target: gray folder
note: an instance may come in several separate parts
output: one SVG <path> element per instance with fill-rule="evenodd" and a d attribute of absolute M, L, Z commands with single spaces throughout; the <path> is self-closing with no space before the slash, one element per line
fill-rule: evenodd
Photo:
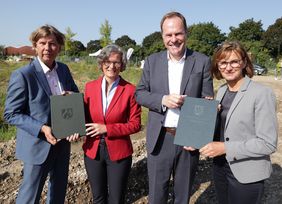
<path fill-rule="evenodd" d="M 185 146 L 190 146 L 198 149 L 202 147 L 213 140 L 213 137 L 215 128 L 217 113 L 217 109 L 219 102 L 215 100 L 209 100 L 200 98 L 186 97 L 183 105 L 181 109 L 179 120 L 174 140 L 174 144 Z"/>
<path fill-rule="evenodd" d="M 83 98 L 83 93 L 74 93 L 62 96 L 64 95 L 54 95 L 50 97 L 51 103 L 51 120 L 52 132 L 55 137 L 61 139 L 66 137 L 75 133 L 79 133 L 81 136 L 85 134 L 85 116 Z"/>

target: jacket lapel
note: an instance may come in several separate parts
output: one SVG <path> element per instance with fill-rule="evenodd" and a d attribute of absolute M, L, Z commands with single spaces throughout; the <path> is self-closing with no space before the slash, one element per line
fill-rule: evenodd
<path fill-rule="evenodd" d="M 58 67 L 56 71 L 59 79 L 59 81 L 62 87 L 62 90 L 65 91 L 66 89 L 65 90 L 66 86 L 66 79 L 65 74 L 63 70 L 60 66 L 60 64 L 58 64 Z"/>
<path fill-rule="evenodd" d="M 157 64 L 160 65 L 155 67 L 158 68 L 159 68 L 158 73 L 161 73 L 159 74 L 160 80 L 160 81 L 163 85 L 164 86 L 160 86 L 164 88 L 164 92 L 165 94 L 169 94 L 169 89 L 168 72 L 168 64 L 167 55 L 167 51 L 165 51 L 161 54 L 163 55 L 159 58 L 159 60 Z"/>
<path fill-rule="evenodd" d="M 227 114 L 226 118 L 225 129 L 226 129 L 230 120 L 231 116 L 238 105 L 244 96 L 249 85 L 251 81 L 249 77 L 246 76 L 244 79 L 244 81 L 238 92 L 235 97 Z"/>
<path fill-rule="evenodd" d="M 193 69 L 195 61 L 194 57 L 192 55 L 192 51 L 188 49 L 186 49 L 186 56 L 185 63 L 183 69 L 182 82 L 181 80 L 180 94 L 184 94 L 185 92 L 186 84 L 187 86 L 190 76 L 190 75 Z"/>
<path fill-rule="evenodd" d="M 103 77 L 101 77 L 97 80 L 99 80 L 99 83 L 97 83 L 98 87 L 94 87 L 93 90 L 98 90 L 97 93 L 97 95 L 95 94 L 97 96 L 97 100 L 94 100 L 98 103 L 96 103 L 97 107 L 97 110 L 99 110 L 99 117 L 103 118 L 104 120 L 103 107 L 102 92 L 102 87 L 101 89 L 102 83 L 102 81 Z"/>
<path fill-rule="evenodd" d="M 220 104 L 222 100 L 224 95 L 225 95 L 227 89 L 227 85 L 225 84 L 221 86 L 217 93 L 216 100 L 220 101 L 219 102 Z"/>
<path fill-rule="evenodd" d="M 31 63 L 33 63 L 35 70 L 35 74 L 38 80 L 39 84 L 41 84 L 41 85 L 48 96 L 51 96 L 52 95 L 48 82 L 41 66 L 37 58 Z"/>

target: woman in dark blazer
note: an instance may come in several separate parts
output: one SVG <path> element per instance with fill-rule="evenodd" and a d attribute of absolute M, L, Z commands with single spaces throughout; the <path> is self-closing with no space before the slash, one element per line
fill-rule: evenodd
<path fill-rule="evenodd" d="M 270 155 L 276 150 L 278 130 L 276 112 L 276 98 L 273 92 L 270 88 L 255 82 L 250 79 L 253 75 L 253 65 L 246 51 L 239 42 L 224 42 L 215 52 L 213 58 L 211 71 L 214 77 L 218 79 L 225 79 L 226 83 L 219 88 L 216 99 L 220 102 L 217 127 L 215 137 L 215 142 L 210 143 L 199 150 L 205 156 L 214 158 L 213 170 L 216 193 L 218 200 L 220 204 L 256 204 L 261 203 L 264 187 L 264 180 L 270 176 L 272 169 Z"/>
<path fill-rule="evenodd" d="M 124 80 L 119 73 L 125 70 L 127 60 L 125 52 L 119 47 L 115 45 L 107 45 L 101 52 L 98 57 L 98 64 L 103 73 L 103 76 L 86 84 L 84 97 L 88 122 L 86 126 L 87 137 L 83 145 L 83 149 L 85 154 L 85 164 L 93 195 L 93 201 L 95 204 L 102 203 L 107 203 L 111 204 L 118 203 L 124 203 L 125 190 L 132 162 L 132 156 L 133 150 L 130 138 L 130 135 L 139 131 L 141 127 L 141 107 L 136 103 L 134 94 L 135 90 L 135 86 Z"/>

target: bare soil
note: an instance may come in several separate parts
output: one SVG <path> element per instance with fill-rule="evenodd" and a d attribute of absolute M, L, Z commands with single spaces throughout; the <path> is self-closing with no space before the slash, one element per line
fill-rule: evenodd
<path fill-rule="evenodd" d="M 21 161 L 16 160 L 14 156 L 15 146 L 15 140 L 11 140 L 4 143 L 0 143 L 0 203 L 10 204 L 15 202 L 16 195 L 22 178 L 22 165 Z M 146 167 L 145 132 L 142 131 L 132 137 L 134 149 L 133 164 L 129 180 L 126 198 L 126 203 L 141 204 L 147 203 L 148 187 L 148 181 Z M 71 163 L 69 169 L 69 181 L 65 203 L 71 203 L 85 204 L 92 203 L 91 193 L 84 166 L 83 157 L 83 153 L 81 149 L 81 142 L 72 143 Z M 193 190 L 193 194 L 191 198 L 190 204 L 210 204 L 217 203 L 216 200 L 212 181 L 211 180 L 211 160 L 202 158 L 201 158 Z M 279 130 L 278 151 L 272 155 L 273 172 L 271 177 L 265 182 L 265 192 L 263 200 L 263 203 L 268 204 L 277 204 L 282 202 L 282 143 L 281 136 L 282 126 L 280 125 Z M 274 78 L 270 76 L 257 76 L 253 79 L 271 87 L 275 91 L 277 99 L 277 113 L 279 124 L 281 124 L 282 118 L 282 80 L 274 80 Z M 42 203 L 44 203 L 46 199 L 46 185 L 42 197 Z M 169 196 L 170 200 L 169 203 L 171 203 L 171 193 Z"/>

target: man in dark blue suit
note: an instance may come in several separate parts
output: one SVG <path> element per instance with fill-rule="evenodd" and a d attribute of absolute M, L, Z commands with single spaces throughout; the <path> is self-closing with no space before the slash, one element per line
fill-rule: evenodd
<path fill-rule="evenodd" d="M 37 58 L 29 64 L 13 72 L 10 78 L 5 106 L 4 117 L 7 122 L 17 127 L 17 134 L 16 157 L 24 162 L 23 175 L 23 180 L 17 198 L 17 203 L 39 203 L 42 190 L 48 174 L 50 179 L 49 179 L 47 203 L 64 203 L 68 176 L 68 170 L 70 154 L 70 145 L 69 141 L 76 139 L 79 135 L 75 133 L 64 140 L 57 140 L 52 133 L 51 129 L 50 100 L 50 95 L 58 95 L 79 91 L 71 75 L 69 68 L 64 64 L 54 61 L 64 44 L 64 35 L 51 25 L 46 25 L 39 28 L 31 34 L 30 39 L 37 54 Z"/>

